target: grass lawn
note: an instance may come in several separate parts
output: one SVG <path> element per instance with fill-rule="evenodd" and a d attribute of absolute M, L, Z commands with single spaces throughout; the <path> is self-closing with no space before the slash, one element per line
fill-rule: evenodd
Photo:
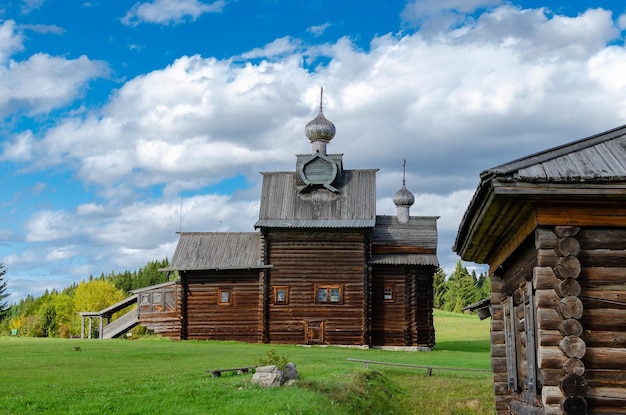
<path fill-rule="evenodd" d="M 39 413 L 56 414 L 255 414 L 493 414 L 494 410 L 492 391 L 492 377 L 490 373 L 435 370 L 429 378 L 424 369 L 372 365 L 366 370 L 361 363 L 349 362 L 346 358 L 446 367 L 489 369 L 489 321 L 479 321 L 477 317 L 435 311 L 437 345 L 432 352 L 405 352 L 340 348 L 189 341 L 179 342 L 156 339 L 138 340 L 80 340 L 0 337 L 0 369 L 3 376 L 0 386 L 0 413 L 5 414 Z M 213 379 L 207 369 L 236 367 L 256 364 L 271 348 L 295 362 L 301 377 L 296 386 L 266 390 L 250 385 L 251 375 L 227 375 Z"/>

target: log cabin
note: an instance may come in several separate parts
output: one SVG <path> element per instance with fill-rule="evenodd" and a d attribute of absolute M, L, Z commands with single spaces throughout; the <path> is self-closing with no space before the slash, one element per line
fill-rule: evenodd
<path fill-rule="evenodd" d="M 491 353 L 497 414 L 626 414 L 626 255 L 626 125 L 596 135 L 519 159 L 484 171 L 480 175 L 480 182 L 459 227 L 454 249 L 464 260 L 488 265 L 491 278 Z"/>
<path fill-rule="evenodd" d="M 436 217 L 409 215 L 415 197 L 406 187 L 404 177 L 401 188 L 393 197 L 398 215 L 376 215 L 376 169 L 344 170 L 342 154 L 328 154 L 325 149 L 336 133 L 334 124 L 325 118 L 320 98 L 319 114 L 305 126 L 305 133 L 312 145 L 312 153 L 296 155 L 295 169 L 291 171 L 261 173 L 263 178 L 259 217 L 252 232 L 181 232 L 169 267 L 163 270 L 178 273 L 177 281 L 135 291 L 138 297 L 140 323 L 156 332 L 175 339 L 204 339 L 293 344 L 366 346 L 415 350 L 430 350 L 435 344 L 433 317 L 433 277 L 438 266 Z"/>

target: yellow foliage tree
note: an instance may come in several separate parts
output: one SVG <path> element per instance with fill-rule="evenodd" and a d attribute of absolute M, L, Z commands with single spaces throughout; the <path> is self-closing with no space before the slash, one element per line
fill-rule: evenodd
<path fill-rule="evenodd" d="M 74 306 L 76 311 L 91 312 L 99 311 L 116 303 L 125 298 L 125 293 L 115 287 L 114 283 L 101 279 L 93 279 L 87 282 L 81 282 L 77 287 L 74 294 Z"/>

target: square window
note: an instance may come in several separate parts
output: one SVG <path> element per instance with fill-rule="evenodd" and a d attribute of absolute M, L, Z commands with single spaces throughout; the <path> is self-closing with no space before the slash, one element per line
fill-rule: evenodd
<path fill-rule="evenodd" d="M 337 303 L 340 301 L 340 292 L 339 288 L 330 288 L 330 302 Z"/>
<path fill-rule="evenodd" d="M 319 288 L 317 291 L 317 301 L 320 302 L 327 302 L 327 289 L 325 288 Z"/>
<path fill-rule="evenodd" d="M 394 300 L 393 295 L 393 288 L 391 287 L 386 287 L 385 286 L 383 295 L 384 301 L 392 301 Z"/>

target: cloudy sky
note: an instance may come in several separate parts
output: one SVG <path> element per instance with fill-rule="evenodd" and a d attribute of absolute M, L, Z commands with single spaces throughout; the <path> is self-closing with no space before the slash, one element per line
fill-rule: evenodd
<path fill-rule="evenodd" d="M 387 1 L 319 0 L 172 0 L 130 1 L 14 0 L 0 4 L 0 260 L 6 267 L 11 302 L 54 288 L 60 289 L 95 274 L 135 270 L 150 261 L 172 256 L 177 239 L 176 231 L 251 231 L 258 216 L 261 171 L 295 170 L 295 154 L 311 151 L 303 126 L 317 114 L 319 87 L 325 87 L 324 112 L 338 130 L 327 151 L 344 154 L 345 168 L 378 168 L 377 213 L 395 214 L 391 197 L 401 186 L 403 158 L 407 159 L 407 187 L 417 196 L 412 215 L 439 215 L 439 259 L 448 274 L 458 259 L 451 249 L 460 220 L 484 169 L 536 152 L 626 124 L 626 6 L 617 1 L 391 0 Z"/>

